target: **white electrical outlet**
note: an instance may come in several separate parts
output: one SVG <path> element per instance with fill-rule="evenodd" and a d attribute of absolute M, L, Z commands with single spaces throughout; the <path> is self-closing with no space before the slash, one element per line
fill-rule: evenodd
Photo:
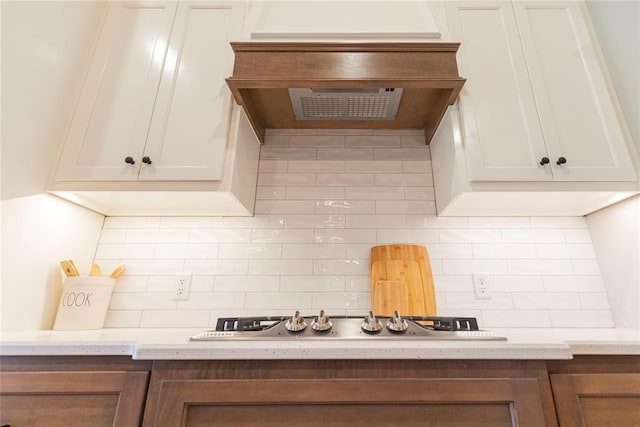
<path fill-rule="evenodd" d="M 175 282 L 174 295 L 172 300 L 176 301 L 181 300 L 188 300 L 189 298 L 191 283 L 191 273 L 180 273 L 176 275 Z"/>
<path fill-rule="evenodd" d="M 474 289 L 476 299 L 491 299 L 492 297 L 489 282 L 488 276 L 484 273 L 473 273 L 473 277 Z"/>

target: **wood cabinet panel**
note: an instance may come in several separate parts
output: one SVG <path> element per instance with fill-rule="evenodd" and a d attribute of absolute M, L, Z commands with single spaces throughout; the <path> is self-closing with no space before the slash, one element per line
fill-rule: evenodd
<path fill-rule="evenodd" d="M 137 426 L 141 423 L 149 376 L 148 363 L 133 363 L 130 359 L 115 357 L 82 358 L 74 357 L 3 357 L 1 361 L 0 384 L 0 424 L 14 426 L 44 426 L 48 427 L 87 426 Z"/>
<path fill-rule="evenodd" d="M 542 365 L 504 361 L 491 362 L 431 361 L 335 361 L 231 361 L 155 362 L 144 419 L 144 426 L 197 426 L 201 425 L 250 426 L 348 425 L 405 426 L 512 426 L 556 426 L 548 379 Z"/>
<path fill-rule="evenodd" d="M 554 374 L 550 376 L 560 427 L 582 426 L 605 427 L 629 426 L 640 425 L 640 374 L 587 373 L 583 374 Z"/>

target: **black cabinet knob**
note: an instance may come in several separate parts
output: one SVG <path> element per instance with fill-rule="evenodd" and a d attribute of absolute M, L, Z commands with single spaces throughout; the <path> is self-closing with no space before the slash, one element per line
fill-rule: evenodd
<path fill-rule="evenodd" d="M 149 158 L 151 157 L 145 156 L 142 158 L 142 162 L 148 165 L 151 165 L 152 163 L 151 159 Z"/>
<path fill-rule="evenodd" d="M 130 165 L 134 165 L 135 163 L 134 159 L 130 156 L 127 156 L 124 161 L 126 161 L 124 162 Z"/>
<path fill-rule="evenodd" d="M 549 163 L 550 161 L 551 160 L 547 157 L 542 157 L 540 163 L 540 165 L 544 165 L 543 166 Z"/>
<path fill-rule="evenodd" d="M 567 163 L 567 159 L 564 157 L 559 157 L 556 163 L 558 165 L 562 165 L 566 163 Z"/>

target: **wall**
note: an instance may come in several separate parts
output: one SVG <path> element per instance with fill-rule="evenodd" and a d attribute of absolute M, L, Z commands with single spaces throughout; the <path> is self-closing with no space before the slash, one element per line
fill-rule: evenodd
<path fill-rule="evenodd" d="M 1 1 L 1 6 L 2 138 L 1 174 L 2 196 L 2 257 L 1 268 L 2 330 L 47 329 L 51 327 L 55 314 L 61 283 L 61 271 L 57 264 L 61 259 L 74 258 L 85 271 L 93 256 L 103 221 L 103 216 L 60 200 L 44 193 L 74 101 L 81 87 L 83 73 L 104 8 L 105 2 Z"/>
<path fill-rule="evenodd" d="M 259 183 L 255 217 L 243 218 L 107 217 L 95 259 L 107 271 L 125 262 L 128 273 L 117 283 L 106 324 L 111 327 L 210 327 L 221 315 L 291 314 L 296 308 L 310 315 L 322 308 L 333 314 L 361 314 L 370 309 L 369 256 L 371 246 L 388 243 L 413 243 L 426 245 L 430 252 L 440 314 L 477 316 L 484 327 L 613 327 L 613 322 L 584 217 L 511 217 L 436 217 L 430 154 L 423 138 L 410 132 L 385 135 L 377 131 L 311 131 L 298 134 L 292 131 L 271 131 L 261 152 Z M 174 279 L 176 272 L 193 273 L 192 295 L 188 301 L 171 301 Z M 494 295 L 491 300 L 476 300 L 473 295 L 472 272 L 486 272 Z"/>
<path fill-rule="evenodd" d="M 597 257 L 602 273 L 616 326 L 622 328 L 640 328 L 640 195 L 587 216 L 587 222 L 593 241 Z"/>

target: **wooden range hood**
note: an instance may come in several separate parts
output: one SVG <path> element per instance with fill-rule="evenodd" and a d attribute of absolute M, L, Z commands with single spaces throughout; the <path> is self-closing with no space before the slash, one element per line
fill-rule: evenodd
<path fill-rule="evenodd" d="M 233 75 L 226 80 L 237 103 L 243 107 L 259 139 L 264 143 L 265 129 L 424 129 L 425 141 L 429 144 L 448 106 L 454 103 L 465 81 L 458 75 L 456 56 L 459 43 L 430 42 L 358 43 L 309 42 L 231 42 L 235 57 Z M 288 88 L 343 89 L 402 88 L 403 92 L 395 120 L 296 120 L 289 94 Z"/>

